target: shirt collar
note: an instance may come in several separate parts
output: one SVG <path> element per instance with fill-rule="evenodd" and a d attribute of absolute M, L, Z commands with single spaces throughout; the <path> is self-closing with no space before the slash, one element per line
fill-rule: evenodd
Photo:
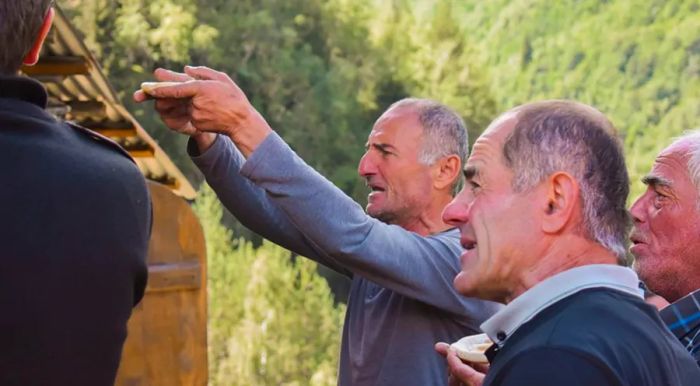
<path fill-rule="evenodd" d="M 690 332 L 700 327 L 700 288 L 673 303 L 665 308 L 661 310 L 660 314 L 662 319 L 666 325 L 677 338 L 682 338 Z"/>
<path fill-rule="evenodd" d="M 578 267 L 561 272 L 542 281 L 519 296 L 490 318 L 481 324 L 481 328 L 499 347 L 521 326 L 535 317 L 546 308 L 563 299 L 583 290 L 593 288 L 608 288 L 624 292 L 643 299 L 643 293 L 638 286 L 639 280 L 635 272 L 628 268 L 609 264 L 597 264 Z"/>
<path fill-rule="evenodd" d="M 44 86 L 39 82 L 33 79 L 27 77 L 0 75 L 0 98 L 13 99 L 20 100 L 34 104 L 43 109 L 47 107 L 48 96 Z"/>

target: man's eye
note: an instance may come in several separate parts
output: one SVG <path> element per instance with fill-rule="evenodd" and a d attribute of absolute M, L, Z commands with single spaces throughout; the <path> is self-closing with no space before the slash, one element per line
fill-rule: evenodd
<path fill-rule="evenodd" d="M 476 190 L 480 188 L 481 186 L 477 183 L 472 180 L 467 181 L 467 183 L 469 186 L 471 190 Z"/>
<path fill-rule="evenodd" d="M 668 199 L 668 196 L 665 195 L 657 191 L 655 191 L 654 201 L 654 205 L 657 207 L 659 207 L 663 205 Z"/>

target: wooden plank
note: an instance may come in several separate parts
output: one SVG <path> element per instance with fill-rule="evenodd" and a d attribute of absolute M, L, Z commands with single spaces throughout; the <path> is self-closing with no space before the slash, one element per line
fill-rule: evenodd
<path fill-rule="evenodd" d="M 132 122 L 127 121 L 100 121 L 84 120 L 79 122 L 79 124 L 102 135 L 113 138 L 124 138 L 137 137 L 137 132 Z"/>
<path fill-rule="evenodd" d="M 186 290 L 199 289 L 201 286 L 201 268 L 195 257 L 192 261 L 164 264 L 149 265 L 148 270 L 149 274 L 147 292 Z"/>
<path fill-rule="evenodd" d="M 105 113 L 105 107 L 104 103 L 99 101 L 93 100 L 84 101 L 76 100 L 71 100 L 62 102 L 69 106 L 70 106 L 70 113 L 74 115 L 79 114 L 94 116 L 103 116 Z"/>
<path fill-rule="evenodd" d="M 126 138 L 138 136 L 136 130 L 134 127 L 124 128 L 94 127 L 91 127 L 90 129 L 98 133 L 107 137 L 114 138 Z"/>
<path fill-rule="evenodd" d="M 132 149 L 127 147 L 126 149 L 132 157 L 137 158 L 150 158 L 154 157 L 155 153 L 154 149 L 150 146 L 147 148 Z"/>
<path fill-rule="evenodd" d="M 40 58 L 39 62 L 32 66 L 23 66 L 21 70 L 24 73 L 31 76 L 42 75 L 68 76 L 75 75 L 88 75 L 90 70 L 90 65 L 84 56 L 47 56 Z"/>
<path fill-rule="evenodd" d="M 140 305 L 135 309 L 129 322 L 128 333 L 115 386 L 207 386 L 207 347 L 206 249 L 202 229 L 194 213 L 187 202 L 174 194 L 165 186 L 148 181 L 153 204 L 153 229 L 149 246 L 149 287 Z M 200 282 L 195 288 L 188 289 L 179 287 L 192 287 L 194 277 Z M 151 290 L 150 287 L 167 288 L 172 290 Z M 192 271 L 197 267 L 197 275 Z"/>

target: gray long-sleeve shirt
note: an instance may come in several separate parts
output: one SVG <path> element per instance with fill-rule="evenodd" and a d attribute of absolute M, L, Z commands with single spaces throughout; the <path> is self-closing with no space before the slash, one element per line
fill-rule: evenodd
<path fill-rule="evenodd" d="M 205 153 L 198 155 L 192 142 L 189 153 L 225 206 L 246 226 L 267 239 L 327 266 L 351 278 L 352 284 L 348 302 L 342 341 L 338 385 L 443 385 L 447 383 L 447 364 L 432 348 L 437 341 L 452 342 L 465 335 L 480 333 L 479 324 L 496 312 L 498 304 L 460 296 L 452 286 L 453 279 L 460 269 L 458 256 L 461 252 L 458 230 L 452 229 L 426 238 L 395 225 L 388 225 L 368 216 L 361 207 L 297 156 L 274 132 L 253 152 L 247 162 L 228 137 L 220 136 Z"/>

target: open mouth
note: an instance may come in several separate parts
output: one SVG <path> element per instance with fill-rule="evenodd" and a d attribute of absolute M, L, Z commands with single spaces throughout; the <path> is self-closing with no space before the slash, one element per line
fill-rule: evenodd
<path fill-rule="evenodd" d="M 373 193 L 376 192 L 383 192 L 386 190 L 385 187 L 379 184 L 368 181 L 367 181 L 366 185 Z"/>
<path fill-rule="evenodd" d="M 464 249 L 468 251 L 472 250 L 476 247 L 477 243 L 475 241 L 467 240 L 462 240 L 462 245 Z"/>
<path fill-rule="evenodd" d="M 634 235 L 634 233 L 630 238 L 631 243 L 634 245 L 640 244 L 644 244 L 646 243 L 644 239 L 638 235 Z"/>

